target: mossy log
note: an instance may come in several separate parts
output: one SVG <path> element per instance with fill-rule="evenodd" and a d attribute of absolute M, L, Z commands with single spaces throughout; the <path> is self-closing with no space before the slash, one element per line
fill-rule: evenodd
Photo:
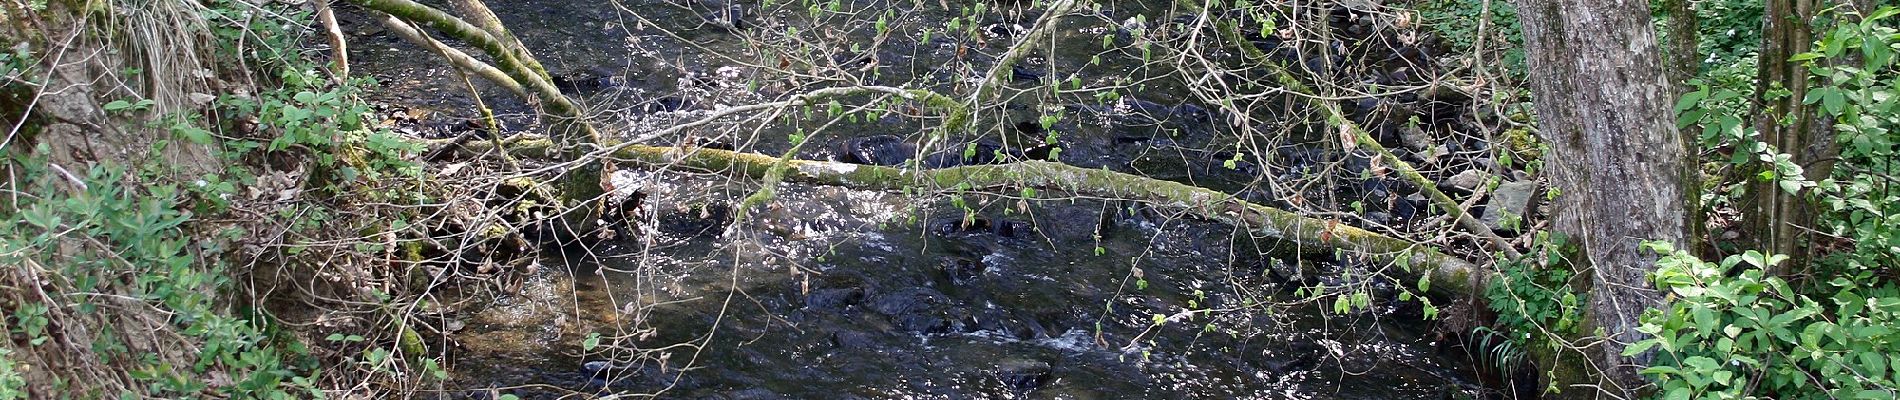
<path fill-rule="evenodd" d="M 651 165 L 667 166 L 764 179 L 782 162 L 787 164 L 776 173 L 785 181 L 876 190 L 898 190 L 915 187 L 963 187 L 1005 194 L 1025 188 L 1108 198 L 1140 200 L 1230 224 L 1304 248 L 1339 250 L 1400 266 L 1408 272 L 1428 275 L 1434 287 L 1467 294 L 1482 286 L 1486 274 L 1477 265 L 1427 246 L 1331 221 L 1306 217 L 1284 210 L 1254 204 L 1214 190 L 1103 169 L 1089 169 L 1054 162 L 1028 161 L 1004 164 L 963 166 L 939 169 L 913 169 L 807 160 L 784 160 L 769 155 L 700 148 L 663 147 L 634 144 L 616 144 L 611 147 L 614 158 Z M 525 140 L 509 145 L 508 151 L 527 157 L 555 157 L 547 140 Z M 488 150 L 489 143 L 467 143 L 475 152 Z"/>
<path fill-rule="evenodd" d="M 556 132 L 561 138 L 570 142 L 593 143 L 599 141 L 594 129 L 583 120 L 584 116 L 582 110 L 562 93 L 538 70 L 534 68 L 538 63 L 521 59 L 518 52 L 512 51 L 506 42 L 483 29 L 440 10 L 409 0 L 348 0 L 352 3 L 369 9 L 386 13 L 406 21 L 429 27 L 477 47 L 494 59 L 496 63 L 509 77 L 530 90 L 541 102 L 547 113 L 561 120 L 559 125 L 571 125 L 572 132 Z"/>
<path fill-rule="evenodd" d="M 433 51 L 452 65 L 470 75 L 478 76 L 501 87 L 526 101 L 532 101 L 536 98 L 520 83 L 498 68 L 481 61 L 458 49 L 453 48 L 422 33 L 403 20 L 381 12 L 372 12 L 372 16 L 395 35 L 420 47 Z"/>
<path fill-rule="evenodd" d="M 368 9 L 385 13 L 408 22 L 434 29 L 478 48 L 491 57 L 506 76 L 533 93 L 545 114 L 553 118 L 552 130 L 555 138 L 559 140 L 566 159 L 575 160 L 582 158 L 585 150 L 601 142 L 597 130 L 586 120 L 584 111 L 555 87 L 544 69 L 492 18 L 492 14 L 473 0 L 463 3 L 472 3 L 479 20 L 494 25 L 488 30 L 440 10 L 411 0 L 347 0 Z M 585 163 L 574 166 L 557 185 L 566 199 L 598 199 L 603 192 L 600 183 L 602 168 L 598 163 Z M 579 213 L 565 213 L 566 224 L 583 231 L 596 220 L 601 208 L 596 204 Z"/>

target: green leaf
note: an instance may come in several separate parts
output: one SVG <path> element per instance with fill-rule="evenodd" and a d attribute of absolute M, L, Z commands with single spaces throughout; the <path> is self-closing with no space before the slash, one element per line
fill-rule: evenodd
<path fill-rule="evenodd" d="M 1684 94 L 1678 101 L 1675 106 L 1675 110 L 1680 113 L 1695 107 L 1702 99 L 1706 98 L 1708 93 L 1706 89 L 1702 89 Z"/>
<path fill-rule="evenodd" d="M 1720 364 L 1713 359 L 1705 356 L 1693 356 L 1683 360 L 1683 363 L 1695 368 L 1699 373 L 1710 373 L 1720 369 Z"/>
<path fill-rule="evenodd" d="M 1631 356 L 1645 352 L 1657 345 L 1659 341 L 1658 339 L 1646 339 L 1638 342 L 1632 345 L 1627 347 L 1623 350 L 1622 355 L 1627 356 Z"/>
<path fill-rule="evenodd" d="M 590 351 L 598 347 L 600 343 L 601 337 L 599 333 L 590 333 L 582 342 L 583 350 Z"/>
<path fill-rule="evenodd" d="M 1894 399 L 1895 393 L 1893 390 L 1887 390 L 1865 389 L 1856 394 L 1855 398 L 1860 399 Z"/>
<path fill-rule="evenodd" d="M 1841 115 L 1846 108 L 1846 100 L 1842 91 L 1835 90 L 1829 92 L 1823 96 L 1823 105 L 1830 115 Z"/>
<path fill-rule="evenodd" d="M 1796 180 L 1778 180 L 1777 183 L 1782 190 L 1792 195 L 1798 195 L 1801 188 L 1803 186 L 1802 181 Z"/>

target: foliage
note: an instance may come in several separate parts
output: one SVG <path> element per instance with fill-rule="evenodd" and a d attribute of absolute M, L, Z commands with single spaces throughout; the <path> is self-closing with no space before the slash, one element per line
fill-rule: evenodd
<path fill-rule="evenodd" d="M 1763 269 L 1787 259 L 1750 250 L 1713 264 L 1659 242 L 1647 245 L 1664 256 L 1652 279 L 1673 298 L 1668 305 L 1645 316 L 1642 331 L 1656 336 L 1629 348 L 1631 354 L 1658 347 L 1661 355 L 1645 373 L 1659 380 L 1664 398 L 1893 398 L 1896 388 L 1894 314 L 1900 306 L 1894 285 L 1880 276 L 1897 264 L 1893 254 L 1900 246 L 1900 200 L 1891 184 L 1897 110 L 1891 100 L 1900 89 L 1893 77 L 1895 48 L 1900 42 L 1890 18 L 1897 12 L 1889 7 L 1860 18 L 1835 11 L 1811 53 L 1793 56 L 1811 75 L 1804 103 L 1816 106 L 1833 124 L 1840 153 L 1831 176 L 1807 177 L 1809 166 L 1793 163 L 1789 155 L 1760 142 L 1746 116 L 1755 87 L 1753 52 L 1759 41 L 1759 4 L 1744 2 L 1701 2 L 1704 52 L 1712 52 L 1711 60 L 1734 60 L 1729 64 L 1713 68 L 1691 83 L 1698 87 L 1679 101 L 1680 127 L 1702 126 L 1700 139 L 1705 148 L 1730 149 L 1732 167 L 1760 163 L 1773 167 L 1740 179 L 1775 181 L 1782 190 L 1806 196 L 1822 205 L 1817 231 L 1852 243 L 1850 251 L 1824 251 L 1809 269 L 1811 285 L 1790 284 L 1781 277 L 1764 276 Z M 1719 206 L 1730 197 L 1717 187 L 1704 202 Z"/>
<path fill-rule="evenodd" d="M 303 357 L 301 347 L 269 334 L 264 320 L 235 316 L 215 299 L 232 284 L 223 264 L 208 256 L 222 250 L 209 242 L 191 240 L 182 226 L 193 217 L 179 205 L 180 191 L 176 186 L 129 187 L 123 170 L 106 166 L 94 167 L 82 178 L 71 176 L 64 180 L 42 160 L 18 159 L 27 191 L 0 213 L 0 236 L 15 238 L 0 245 L 0 264 L 19 266 L 42 280 L 54 293 L 109 293 L 114 295 L 28 299 L 14 310 L 8 333 L 27 338 L 29 347 L 47 346 L 57 335 L 63 343 L 88 343 L 96 363 L 124 366 L 141 385 L 124 387 L 126 396 L 176 397 L 196 395 L 208 390 L 219 395 L 250 398 L 287 398 L 308 389 L 308 374 L 297 372 L 289 362 Z M 134 329 L 134 324 L 106 324 L 90 335 L 81 330 L 54 330 L 55 322 L 69 318 L 100 318 L 129 322 L 134 315 L 156 315 L 185 342 L 130 342 L 136 336 L 114 333 L 116 329 Z M 194 348 L 195 364 L 171 365 L 150 352 L 178 349 L 177 345 Z M 231 377 L 228 383 L 212 384 L 211 374 Z M 123 299 L 149 309 L 124 310 Z M 0 392 L 11 383 L 0 371 Z"/>
<path fill-rule="evenodd" d="M 1840 151 L 1835 174 L 1819 182 L 1813 194 L 1823 206 L 1822 229 L 1828 234 L 1852 239 L 1853 249 L 1823 260 L 1824 265 L 1860 279 L 1867 279 L 1873 270 L 1900 265 L 1900 189 L 1894 186 L 1896 147 L 1900 137 L 1900 104 L 1894 101 L 1900 94 L 1900 74 L 1896 74 L 1896 48 L 1900 48 L 1900 34 L 1893 22 L 1900 9 L 1884 8 L 1857 22 L 1842 22 L 1821 37 L 1814 52 L 1795 56 L 1793 60 L 1802 61 L 1820 82 L 1803 101 L 1809 104 L 1819 104 L 1822 111 L 1833 119 Z"/>
<path fill-rule="evenodd" d="M 1755 89 L 1753 56 L 1746 56 L 1731 64 L 1713 69 L 1691 82 L 1697 89 L 1682 96 L 1677 106 L 1679 127 L 1701 126 L 1700 141 L 1705 148 L 1724 149 L 1730 153 L 1729 164 L 1739 167 L 1756 163 L 1770 165 L 1757 175 L 1740 178 L 1773 181 L 1783 190 L 1808 196 L 1823 205 L 1818 231 L 1853 242 L 1852 251 L 1826 255 L 1816 267 L 1856 271 L 1899 264 L 1893 255 L 1900 244 L 1900 195 L 1892 186 L 1895 128 L 1900 126 L 1900 112 L 1891 100 L 1900 90 L 1894 78 L 1896 35 L 1892 22 L 1893 8 L 1885 8 L 1857 21 L 1847 15 L 1831 15 L 1839 22 L 1820 37 L 1813 52 L 1797 55 L 1791 60 L 1803 63 L 1813 78 L 1802 102 L 1816 106 L 1832 122 L 1840 152 L 1831 176 L 1809 176 L 1808 167 L 1794 162 L 1789 154 L 1759 141 L 1751 122 L 1743 119 L 1751 112 L 1750 95 Z M 1737 192 L 1721 188 L 1704 195 L 1704 204 L 1725 206 Z"/>
<path fill-rule="evenodd" d="M 1514 2 L 1493 0 L 1433 0 L 1419 2 L 1417 6 L 1422 20 L 1450 44 L 1454 50 L 1462 53 L 1472 51 L 1478 43 L 1478 21 L 1484 16 L 1488 5 L 1490 22 L 1486 27 L 1489 37 L 1485 37 L 1485 47 L 1503 51 L 1498 60 L 1513 76 L 1520 76 L 1526 72 L 1526 57 L 1522 46 L 1523 38 Z"/>
<path fill-rule="evenodd" d="M 1900 390 L 1900 348 L 1900 332 L 1893 329 L 1900 315 L 1900 289 L 1888 284 L 1873 286 L 1845 278 L 1834 278 L 1820 297 L 1799 293 L 1781 278 L 1764 276 L 1764 269 L 1785 260 L 1785 256 L 1751 252 L 1730 256 L 1718 263 L 1707 262 L 1667 244 L 1655 241 L 1644 246 L 1664 255 L 1652 280 L 1673 299 L 1665 309 L 1646 311 L 1638 331 L 1655 336 L 1628 347 L 1625 353 L 1631 355 L 1657 348 L 1657 359 L 1643 373 L 1659 380 L 1662 397 L 1670 399 L 1811 398 L 1893 398 Z"/>
<path fill-rule="evenodd" d="M 421 148 L 386 130 L 372 130 L 370 108 L 358 95 L 372 80 L 334 80 L 303 52 L 312 22 L 307 4 L 217 0 L 194 9 L 212 32 L 217 71 L 229 90 L 206 108 L 162 115 L 134 112 L 154 108 L 155 100 L 128 98 L 100 104 L 103 110 L 164 134 L 149 148 L 151 155 L 184 143 L 211 146 L 224 163 L 221 171 L 178 179 L 179 167 L 154 161 L 139 165 L 101 165 L 72 174 L 46 162 L 45 155 L 16 151 L 6 188 L 13 192 L 0 205 L 0 264 L 22 266 L 19 274 L 0 275 L 0 287 L 43 287 L 40 293 L 0 291 L 9 333 L 26 339 L 0 348 L 0 399 L 47 395 L 44 390 L 82 389 L 75 398 L 322 398 L 322 390 L 360 385 L 343 381 L 367 374 L 387 382 L 445 378 L 441 364 L 406 346 L 388 345 L 387 336 L 417 335 L 403 322 L 357 328 L 342 340 L 304 342 L 305 332 L 294 332 L 260 307 L 273 302 L 241 279 L 255 275 L 235 243 L 284 256 L 268 264 L 369 263 L 388 276 L 409 277 L 413 266 L 389 260 L 395 252 L 387 250 L 417 211 L 401 206 L 420 201 L 421 167 L 410 158 Z M 396 315 L 415 302 L 408 294 L 375 292 L 374 299 L 347 298 L 380 315 Z M 323 237 L 337 251 L 305 253 L 298 240 Z M 50 364 L 39 354 L 67 354 L 73 365 Z M 14 71 L 23 54 L 0 57 L 0 65 Z M 274 231 L 279 238 L 254 241 L 249 232 Z M 372 240 L 358 239 L 367 232 L 385 234 Z M 275 175 L 264 183 L 258 170 Z"/>
<path fill-rule="evenodd" d="M 1518 349 L 1540 342 L 1534 339 L 1546 336 L 1533 334 L 1546 330 L 1556 334 L 1572 333 L 1580 321 L 1584 297 L 1572 289 L 1569 281 L 1575 274 L 1562 263 L 1565 241 L 1561 235 L 1549 236 L 1547 232 L 1540 232 L 1537 248 L 1524 259 L 1504 261 L 1499 264 L 1499 273 L 1489 283 L 1484 293 L 1488 306 L 1497 313 L 1497 331 L 1510 333 L 1510 339 Z M 1540 259 L 1528 259 L 1541 254 Z"/>
<path fill-rule="evenodd" d="M 1695 1 L 1694 6 L 1698 24 L 1698 40 L 1697 53 L 1706 57 L 1702 60 L 1704 65 L 1730 65 L 1743 62 L 1757 54 L 1762 40 L 1761 32 L 1763 5 L 1761 1 L 1735 0 L 1717 0 L 1713 1 Z"/>

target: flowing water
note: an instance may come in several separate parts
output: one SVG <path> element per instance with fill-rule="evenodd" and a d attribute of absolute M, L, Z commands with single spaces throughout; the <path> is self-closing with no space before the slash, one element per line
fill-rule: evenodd
<path fill-rule="evenodd" d="M 615 185 L 642 193 L 638 214 L 617 239 L 542 257 L 516 291 L 458 317 L 452 386 L 468 396 L 486 398 L 489 388 L 527 398 L 653 393 L 669 398 L 1136 398 L 1399 399 L 1469 397 L 1479 391 L 1462 359 L 1439 355 L 1416 302 L 1394 302 L 1391 281 L 1369 278 L 1349 262 L 1324 259 L 1276 261 L 1230 226 L 1178 216 L 1131 202 L 1046 194 L 1039 200 L 967 195 L 960 206 L 942 197 L 782 183 L 772 200 L 734 224 L 731 206 L 757 188 L 756 183 L 674 171 L 622 171 Z M 746 83 L 751 71 L 707 51 L 744 50 L 749 45 L 710 23 L 708 2 L 679 5 L 658 0 L 599 2 L 496 0 L 487 3 L 562 81 L 625 135 L 686 120 L 719 107 L 771 99 L 791 88 Z M 1229 155 L 1204 150 L 1215 137 L 1206 115 L 1163 79 L 1118 104 L 1067 104 L 1063 161 L 1087 167 L 1111 167 L 1237 191 L 1241 185 L 1214 166 Z M 382 79 L 388 89 L 374 95 L 437 134 L 452 134 L 474 113 L 461 79 L 374 26 L 351 26 L 359 71 Z M 937 88 L 960 86 L 951 52 L 937 42 L 888 44 L 876 51 L 879 81 Z M 798 153 L 801 158 L 833 158 L 840 143 L 867 135 L 916 133 L 916 122 L 888 118 L 849 124 Z M 786 127 L 721 127 L 689 132 L 769 154 L 790 150 Z M 1370 309 L 1335 314 L 1328 296 L 1315 301 L 1294 292 L 1303 284 L 1368 287 L 1379 300 Z M 478 81 L 475 88 L 517 128 L 533 122 L 521 101 Z M 1035 68 L 1077 70 L 1092 57 L 1087 45 L 1070 45 Z M 1136 63 L 1111 60 L 1078 78 L 1094 81 L 1151 73 Z M 1064 42 L 1099 43 L 1103 33 L 1083 21 Z M 1130 123 L 1126 111 L 1160 107 L 1161 122 Z M 1134 5 L 1100 11 L 1108 22 L 1152 10 Z M 990 18 L 1004 36 L 1034 15 Z M 940 24 L 950 17 L 934 10 L 906 16 L 915 24 Z M 1037 112 L 1033 105 L 1006 109 L 998 119 Z M 853 9 L 878 9 L 885 2 L 857 1 Z M 1173 157 L 1153 162 L 1157 150 Z"/>

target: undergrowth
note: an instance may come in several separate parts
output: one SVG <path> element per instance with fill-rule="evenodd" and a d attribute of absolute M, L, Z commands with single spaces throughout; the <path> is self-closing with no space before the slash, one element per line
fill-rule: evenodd
<path fill-rule="evenodd" d="M 9 139 L 7 180 L 0 190 L 0 264 L 19 266 L 0 276 L 0 306 L 11 339 L 0 345 L 0 398 L 304 398 L 403 393 L 446 377 L 441 358 L 428 356 L 412 314 L 427 307 L 417 295 L 431 280 L 418 278 L 417 210 L 429 200 L 417 155 L 421 147 L 373 125 L 370 107 L 356 96 L 371 81 L 333 79 L 306 51 L 312 30 L 308 5 L 219 0 L 171 10 L 191 9 L 212 38 L 205 63 L 228 86 L 203 108 L 160 114 L 157 100 L 117 91 L 97 103 L 99 110 L 160 135 L 146 150 L 157 156 L 169 146 L 211 146 L 220 165 L 202 168 L 172 164 L 162 156 L 65 166 L 48 161 L 48 148 L 20 149 L 31 137 Z M 9 90 L 37 78 L 23 47 L 1 59 Z M 306 320 L 285 321 L 284 308 L 342 315 L 346 324 L 313 324 Z M 335 295 L 335 279 L 376 286 Z M 274 287 L 286 279 L 302 279 L 294 288 Z"/>

